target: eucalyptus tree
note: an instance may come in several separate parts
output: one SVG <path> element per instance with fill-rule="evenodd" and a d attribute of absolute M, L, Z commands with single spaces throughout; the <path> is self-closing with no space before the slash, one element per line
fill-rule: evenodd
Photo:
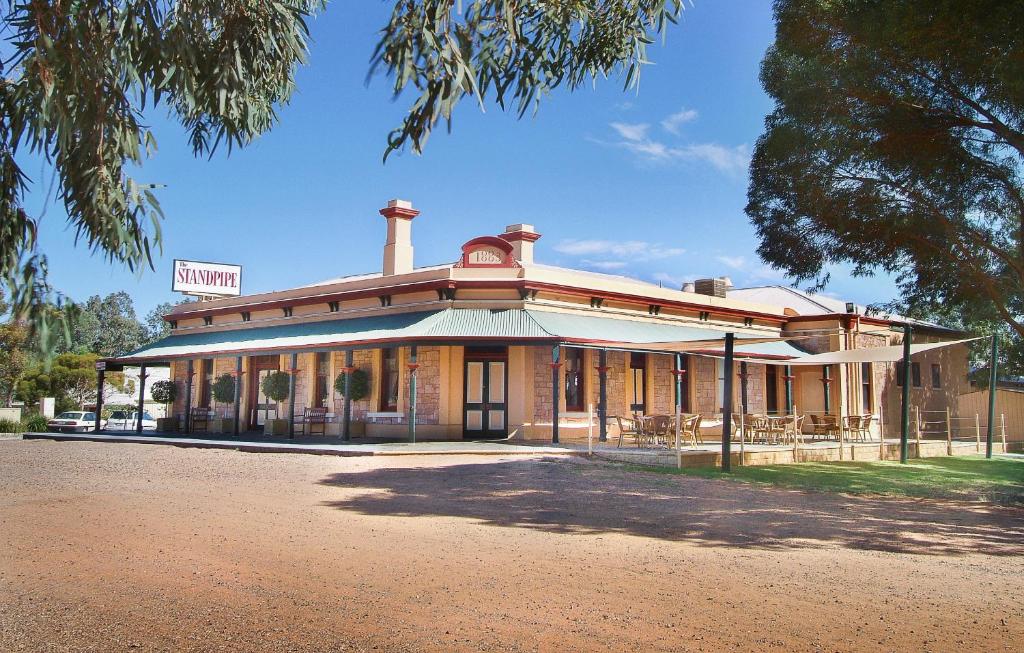
<path fill-rule="evenodd" d="M 323 8 L 324 0 L 80 0 L 34 2 L 11 1 L 3 18 L 6 57 L 0 67 L 0 276 L 6 283 L 15 315 L 29 318 L 40 343 L 51 342 L 55 312 L 48 304 L 58 298 L 47 281 L 47 261 L 37 239 L 39 217 L 25 206 L 32 184 L 51 185 L 48 179 L 31 180 L 22 169 L 26 156 L 41 156 L 53 171 L 52 183 L 78 242 L 110 261 L 135 270 L 149 266 L 160 248 L 161 212 L 156 181 L 134 180 L 128 172 L 154 152 L 157 143 L 143 121 L 145 111 L 162 106 L 184 126 L 195 156 L 211 156 L 218 147 L 243 147 L 276 123 L 278 106 L 290 100 L 297 68 L 307 57 L 308 19 Z M 682 0 L 391 0 L 395 6 L 373 55 L 371 69 L 390 76 L 396 96 L 409 90 L 412 102 L 403 123 L 387 138 L 385 153 L 407 146 L 419 152 L 439 119 L 450 125 L 454 107 L 468 96 L 480 104 L 513 102 L 520 116 L 560 85 L 574 90 L 586 81 L 622 71 L 627 87 L 635 84 L 647 47 L 682 10 Z"/>
<path fill-rule="evenodd" d="M 895 275 L 901 296 L 898 307 L 917 315 L 943 314 L 966 327 L 997 328 L 1013 335 L 1018 347 L 1024 335 L 1024 187 L 1021 176 L 1024 153 L 1024 3 L 993 0 L 778 0 L 775 5 L 776 39 L 763 61 L 761 79 L 776 104 L 753 156 L 747 209 L 760 237 L 759 253 L 767 262 L 802 280 L 827 281 L 830 265 L 849 264 L 858 275 L 882 271 Z"/>

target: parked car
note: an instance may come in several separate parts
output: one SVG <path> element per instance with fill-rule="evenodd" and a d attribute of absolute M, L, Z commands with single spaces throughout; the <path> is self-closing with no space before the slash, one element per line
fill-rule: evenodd
<path fill-rule="evenodd" d="M 66 433 L 83 432 L 92 432 L 95 428 L 95 420 L 96 416 L 94 412 L 82 411 L 68 411 L 60 414 L 51 419 L 47 423 L 47 429 L 52 432 L 62 432 Z"/>
<path fill-rule="evenodd" d="M 135 431 L 137 423 L 137 411 L 129 411 L 117 410 L 112 412 L 105 425 L 105 430 L 112 431 Z M 143 431 L 155 431 L 157 426 L 157 422 L 149 413 L 144 411 L 142 414 L 142 427 Z"/>

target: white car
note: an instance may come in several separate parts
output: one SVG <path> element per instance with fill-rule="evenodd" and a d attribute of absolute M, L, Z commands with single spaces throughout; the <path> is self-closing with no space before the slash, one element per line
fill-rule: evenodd
<path fill-rule="evenodd" d="M 61 413 L 47 422 L 47 427 L 49 431 L 54 432 L 75 433 L 73 432 L 92 432 L 95 428 L 95 413 L 84 411 L 70 411 Z"/>
<path fill-rule="evenodd" d="M 110 431 L 136 431 L 137 421 L 137 411 L 129 411 L 117 410 L 112 412 L 110 416 L 107 420 L 104 429 Z M 142 417 L 142 427 L 143 431 L 155 431 L 157 426 L 156 420 L 147 412 L 143 412 Z"/>

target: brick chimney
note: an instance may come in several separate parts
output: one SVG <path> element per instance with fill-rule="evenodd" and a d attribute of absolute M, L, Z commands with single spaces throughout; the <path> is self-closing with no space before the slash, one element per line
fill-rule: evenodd
<path fill-rule="evenodd" d="M 534 263 L 534 244 L 542 235 L 536 232 L 533 225 L 520 223 L 516 224 L 508 225 L 504 233 L 498 236 L 513 245 L 513 255 L 519 263 L 527 265 Z"/>
<path fill-rule="evenodd" d="M 411 202 L 398 199 L 388 200 L 387 206 L 379 210 L 380 214 L 387 219 L 387 234 L 383 257 L 383 275 L 388 276 L 408 273 L 413 270 L 413 248 L 411 240 L 411 229 L 412 219 L 418 215 L 419 211 L 412 208 Z"/>

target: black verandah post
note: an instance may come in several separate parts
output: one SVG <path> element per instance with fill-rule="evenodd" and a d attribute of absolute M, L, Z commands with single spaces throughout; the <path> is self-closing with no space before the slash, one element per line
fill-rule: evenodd
<path fill-rule="evenodd" d="M 146 368 L 146 364 L 140 365 L 139 384 L 139 397 L 137 407 L 135 431 L 137 435 L 141 434 L 143 430 L 144 398 L 145 392 L 145 383 L 147 375 Z"/>
<path fill-rule="evenodd" d="M 410 375 L 409 384 L 410 403 L 409 410 L 409 436 L 412 443 L 416 442 L 417 397 L 417 371 L 418 367 L 417 358 L 417 345 L 411 345 L 408 366 Z"/>
<path fill-rule="evenodd" d="M 732 427 L 731 422 L 733 403 L 734 333 L 726 333 L 725 342 L 723 405 L 722 446 L 722 470 L 726 472 L 731 471 L 731 433 Z"/>
<path fill-rule="evenodd" d="M 344 387 L 345 391 L 343 414 L 343 441 L 350 441 L 351 403 L 351 380 L 354 369 L 354 355 L 352 349 L 345 351 L 345 366 L 343 370 L 345 373 Z"/>
<path fill-rule="evenodd" d="M 97 392 L 96 407 L 94 427 L 94 432 L 99 433 L 101 429 L 101 424 L 103 404 L 103 390 L 105 382 L 105 362 L 101 361 L 97 363 Z"/>
<path fill-rule="evenodd" d="M 233 408 L 234 412 L 233 435 L 238 437 L 240 428 L 239 424 L 240 416 L 240 402 L 241 386 L 243 375 L 243 361 L 241 355 L 236 358 L 236 370 L 234 390 L 234 404 Z"/>
<path fill-rule="evenodd" d="M 187 360 L 185 400 L 184 409 L 184 425 L 185 433 L 191 432 L 191 410 L 192 388 L 192 381 L 194 373 L 194 362 L 191 358 Z"/>
<path fill-rule="evenodd" d="M 792 383 L 794 378 L 792 374 L 792 365 L 785 365 L 784 368 L 785 394 L 786 410 L 786 414 L 790 416 L 793 412 L 793 404 Z"/>
<path fill-rule="evenodd" d="M 906 464 L 908 457 L 909 420 L 910 404 L 910 361 L 911 351 L 912 329 L 909 325 L 904 325 L 903 352 L 901 367 L 897 372 L 902 381 L 900 451 L 900 464 Z"/>
<path fill-rule="evenodd" d="M 560 399 L 559 376 L 559 369 L 561 365 L 560 358 L 560 346 L 556 344 L 552 348 L 552 360 L 551 364 L 552 376 L 552 443 L 559 444 L 559 403 Z"/>
<path fill-rule="evenodd" d="M 599 352 L 599 364 L 597 369 L 599 374 L 599 399 L 598 406 L 599 428 L 599 442 L 607 442 L 607 351 L 602 348 Z"/>
<path fill-rule="evenodd" d="M 822 378 L 824 397 L 824 411 L 826 415 L 831 413 L 831 391 L 830 387 L 832 382 L 830 365 L 823 365 L 822 370 L 823 374 Z"/>
<path fill-rule="evenodd" d="M 291 363 L 289 373 L 289 426 L 288 430 L 290 439 L 294 439 L 295 431 L 295 395 L 296 375 L 298 371 L 297 365 L 298 365 L 297 353 L 291 353 Z"/>
<path fill-rule="evenodd" d="M 992 458 L 993 450 L 993 441 L 996 401 L 997 390 L 998 346 L 998 334 L 993 334 L 992 339 L 991 357 L 990 362 L 988 420 L 986 435 L 986 458 Z"/>

